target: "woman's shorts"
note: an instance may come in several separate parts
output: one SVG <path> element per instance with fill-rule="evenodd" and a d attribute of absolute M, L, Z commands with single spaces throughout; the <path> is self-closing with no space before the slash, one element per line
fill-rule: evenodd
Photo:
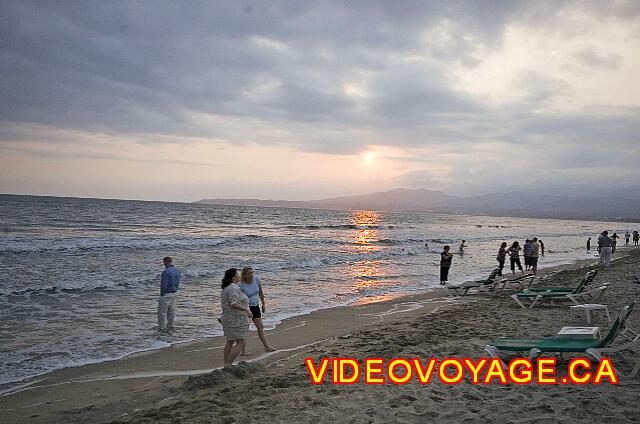
<path fill-rule="evenodd" d="M 262 314 L 261 315 L 261 310 L 259 305 L 253 306 L 250 305 L 249 307 L 253 315 L 253 318 L 261 318 Z"/>

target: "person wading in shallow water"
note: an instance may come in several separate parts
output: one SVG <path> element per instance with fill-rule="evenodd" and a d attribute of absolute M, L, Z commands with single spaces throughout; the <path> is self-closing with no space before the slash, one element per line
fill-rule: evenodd
<path fill-rule="evenodd" d="M 444 246 L 443 252 L 441 253 L 440 268 L 440 284 L 443 285 L 447 284 L 449 270 L 451 266 L 453 256 L 450 252 L 450 246 L 446 245 L 448 246 Z"/>
<path fill-rule="evenodd" d="M 503 270 L 507 252 L 506 250 L 507 246 L 507 242 L 503 242 L 500 247 L 496 258 L 499 264 L 499 271 L 498 275 L 501 276 Z"/>
<path fill-rule="evenodd" d="M 530 248 L 530 254 L 529 261 L 531 268 L 532 271 L 534 275 L 537 274 L 537 269 L 540 249 L 540 245 L 536 236 L 532 240 Z"/>
<path fill-rule="evenodd" d="M 466 248 L 465 240 L 462 240 L 460 245 L 459 246 L 459 252 L 462 256 L 464 253 L 464 248 Z"/>
<path fill-rule="evenodd" d="M 512 245 L 508 250 L 510 257 L 510 266 L 513 274 L 515 275 L 515 266 L 517 265 L 520 271 L 524 273 L 522 266 L 519 253 L 521 249 L 519 242 L 515 241 Z"/>
<path fill-rule="evenodd" d="M 176 299 L 181 277 L 179 270 L 174 266 L 172 258 L 167 256 L 163 258 L 163 263 L 166 269 L 161 273 L 160 295 L 157 312 L 158 316 L 158 332 L 164 332 L 173 330 L 174 319 L 175 317 Z"/>

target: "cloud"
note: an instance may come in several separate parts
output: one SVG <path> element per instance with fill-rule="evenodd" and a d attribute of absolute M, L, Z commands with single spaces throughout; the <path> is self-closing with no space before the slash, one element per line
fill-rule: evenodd
<path fill-rule="evenodd" d="M 535 154 L 541 146 L 555 146 L 536 156 L 549 169 L 573 169 L 575 162 L 589 162 L 605 142 L 616 156 L 637 145 L 640 119 L 635 80 L 627 80 L 640 65 L 633 55 L 640 42 L 636 28 L 640 10 L 635 2 L 530 2 L 506 1 L 390 2 L 379 0 L 364 4 L 332 1 L 304 2 L 193 2 L 187 7 L 171 2 L 49 2 L 5 1 L 0 4 L 0 97 L 0 147 L 18 149 L 23 155 L 46 155 L 55 150 L 70 157 L 135 160 L 136 149 L 125 155 L 94 148 L 102 140 L 115 145 L 173 145 L 188 149 L 195 143 L 216 146 L 272 146 L 293 151 L 353 155 L 375 145 L 404 150 L 407 175 L 395 182 L 439 184 L 449 178 L 448 190 L 493 190 L 497 182 L 510 177 L 511 165 L 496 170 L 494 156 L 508 162 L 514 151 L 524 155 Z M 611 76 L 619 86 L 584 72 L 586 67 Z M 446 166 L 436 167 L 432 160 L 434 150 Z M 426 163 L 433 172 L 425 174 L 414 164 Z M 630 153 L 624 160 L 637 160 L 637 153 Z M 501 146 L 487 154 L 486 146 Z"/>
<path fill-rule="evenodd" d="M 590 67 L 594 67 L 607 69 L 614 70 L 618 68 L 622 60 L 622 56 L 617 54 L 599 55 L 597 52 L 590 48 L 579 51 L 575 54 L 577 59 L 584 64 Z"/>

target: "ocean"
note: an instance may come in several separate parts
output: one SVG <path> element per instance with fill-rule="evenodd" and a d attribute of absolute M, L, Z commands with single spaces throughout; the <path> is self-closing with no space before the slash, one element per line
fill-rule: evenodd
<path fill-rule="evenodd" d="M 585 248 L 587 236 L 594 239 L 605 229 L 621 234 L 639 228 L 639 224 L 499 217 L 255 207 L 155 202 L 0 195 L 0 331 L 0 385 L 15 382 L 55 369 L 109 360 L 131 353 L 223 334 L 218 322 L 220 282 L 225 269 L 251 265 L 262 280 L 268 304 L 264 322 L 269 329 L 285 318 L 329 307 L 382 300 L 438 286 L 439 254 L 444 244 L 450 244 L 455 252 L 462 238 L 467 244 L 464 255 L 455 254 L 449 280 L 454 283 L 485 276 L 497 265 L 495 258 L 500 243 L 537 236 L 545 242 L 546 252 L 539 265 L 543 268 L 595 257 L 595 251 L 588 255 Z M 163 256 L 172 256 L 183 277 L 178 300 L 176 329 L 172 335 L 157 335 L 156 310 Z"/>

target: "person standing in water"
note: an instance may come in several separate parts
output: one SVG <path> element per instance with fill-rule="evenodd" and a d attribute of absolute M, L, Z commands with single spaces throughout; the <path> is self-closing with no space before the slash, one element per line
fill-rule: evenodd
<path fill-rule="evenodd" d="M 532 243 L 530 239 L 526 239 L 523 248 L 523 252 L 524 260 L 525 270 L 529 270 L 530 269 L 530 265 L 531 243 Z"/>
<path fill-rule="evenodd" d="M 254 275 L 254 271 L 252 267 L 247 266 L 242 269 L 241 274 L 241 280 L 239 286 L 241 290 L 249 299 L 249 308 L 253 315 L 252 320 L 256 327 L 260 339 L 266 352 L 272 352 L 276 350 L 267 342 L 262 319 L 262 313 L 265 309 L 265 298 L 260 278 Z M 246 350 L 246 344 L 245 342 L 242 355 L 251 355 Z M 259 307 L 261 302 L 262 308 Z"/>
<path fill-rule="evenodd" d="M 625 234 L 625 246 L 628 246 L 629 245 L 629 241 L 631 236 L 628 230 L 627 230 Z"/>
<path fill-rule="evenodd" d="M 540 256 L 544 257 L 545 253 L 545 246 L 542 240 L 538 240 L 538 241 L 540 245 Z"/>
<path fill-rule="evenodd" d="M 503 242 L 500 247 L 496 258 L 499 264 L 499 270 L 498 275 L 501 276 L 503 270 L 507 252 L 506 250 L 507 244 L 506 242 Z"/>
<path fill-rule="evenodd" d="M 464 252 L 464 248 L 468 246 L 465 245 L 465 240 L 462 240 L 462 241 L 459 247 L 459 253 L 462 255 Z"/>
<path fill-rule="evenodd" d="M 537 273 L 537 268 L 539 256 L 540 246 L 540 245 L 536 236 L 532 240 L 530 254 L 530 265 L 534 275 L 538 274 Z"/>
<path fill-rule="evenodd" d="M 587 253 L 590 253 L 591 245 L 591 237 L 589 237 L 587 241 Z"/>
<path fill-rule="evenodd" d="M 602 232 L 598 238 L 598 249 L 597 247 L 598 254 L 601 254 L 602 243 L 602 239 L 604 236 L 604 232 Z"/>
<path fill-rule="evenodd" d="M 638 246 L 640 239 L 640 233 L 636 230 L 634 230 L 633 233 L 633 241 L 635 246 Z"/>
<path fill-rule="evenodd" d="M 611 244 L 612 249 L 611 250 L 611 254 L 614 254 L 616 250 L 617 242 L 617 240 L 619 237 L 615 231 L 611 238 L 612 246 Z"/>
<path fill-rule="evenodd" d="M 508 250 L 508 252 L 510 256 L 510 263 L 512 272 L 515 276 L 515 266 L 517 265 L 520 271 L 524 273 L 520 259 L 519 252 L 521 248 L 518 242 L 516 240 Z"/>
<path fill-rule="evenodd" d="M 453 256 L 450 252 L 450 246 L 445 245 L 441 254 L 440 267 L 440 284 L 443 285 L 447 284 L 448 278 L 449 270 L 451 266 Z"/>
<path fill-rule="evenodd" d="M 163 257 L 163 263 L 166 269 L 161 273 L 160 296 L 157 309 L 158 329 L 159 332 L 172 331 L 175 317 L 176 299 L 181 277 L 179 270 L 174 265 L 171 257 Z"/>

